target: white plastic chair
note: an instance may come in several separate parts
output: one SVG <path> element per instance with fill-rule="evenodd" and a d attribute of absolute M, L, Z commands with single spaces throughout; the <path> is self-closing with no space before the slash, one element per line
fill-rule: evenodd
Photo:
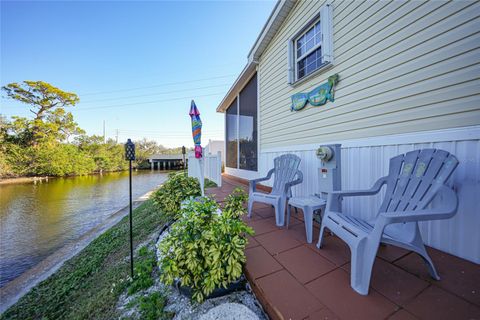
<path fill-rule="evenodd" d="M 291 187 L 295 185 L 300 184 L 303 180 L 303 176 L 301 172 L 298 168 L 301 160 L 298 156 L 291 154 L 285 154 L 274 159 L 274 168 L 269 171 L 266 177 L 252 180 L 250 180 L 249 187 L 248 217 L 251 217 L 253 203 L 258 202 L 270 204 L 275 207 L 276 225 L 279 226 L 284 226 L 286 203 L 289 197 L 291 197 Z M 256 183 L 269 180 L 272 176 L 274 174 L 274 181 L 272 190 L 269 194 L 256 191 Z"/>
<path fill-rule="evenodd" d="M 426 250 L 419 230 L 418 221 L 425 221 L 451 218 L 456 214 L 458 203 L 457 193 L 446 185 L 447 180 L 458 165 L 458 161 L 455 156 L 443 150 L 433 149 L 424 149 L 410 152 L 390 159 L 389 175 L 378 180 L 370 190 L 358 191 L 339 191 L 329 194 L 326 211 L 322 221 L 317 247 L 321 248 L 324 230 L 326 227 L 349 245 L 351 253 L 351 287 L 360 294 L 364 295 L 368 294 L 372 268 L 380 242 L 401 247 L 418 253 L 426 263 L 433 279 L 441 280 Z M 378 193 L 385 183 L 387 186 L 385 196 L 376 218 L 372 221 L 365 221 L 342 212 L 341 203 L 343 197 L 372 195 Z M 438 199 L 435 203 L 435 209 L 429 206 L 434 198 Z"/>

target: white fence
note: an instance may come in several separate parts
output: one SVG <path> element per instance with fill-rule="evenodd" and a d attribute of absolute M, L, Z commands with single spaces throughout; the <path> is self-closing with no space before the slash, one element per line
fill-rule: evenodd
<path fill-rule="evenodd" d="M 221 170 L 222 166 L 221 153 L 219 152 L 216 154 L 204 154 L 203 161 L 204 177 L 212 181 L 217 184 L 220 188 L 222 184 L 222 179 Z M 200 167 L 196 164 L 197 159 L 195 159 L 194 154 L 190 153 L 188 156 L 188 176 L 193 177 L 199 178 L 201 175 L 199 171 Z"/>

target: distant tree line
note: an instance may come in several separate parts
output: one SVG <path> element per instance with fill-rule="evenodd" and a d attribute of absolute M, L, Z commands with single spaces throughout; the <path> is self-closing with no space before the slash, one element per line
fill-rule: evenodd
<path fill-rule="evenodd" d="M 124 159 L 124 146 L 111 139 L 104 141 L 104 137 L 96 135 L 88 136 L 78 125 L 74 120 L 72 113 L 66 111 L 65 108 L 74 106 L 80 101 L 76 94 L 63 91 L 43 81 L 25 81 L 21 83 L 11 83 L 2 87 L 2 91 L 11 99 L 22 102 L 28 105 L 33 115 L 31 119 L 23 117 L 13 116 L 9 119 L 0 115 L 0 177 L 35 176 L 56 176 L 83 175 L 98 172 L 118 171 L 127 169 L 127 163 Z M 139 168 L 148 167 L 145 163 L 150 155 L 158 153 L 181 153 L 181 148 L 169 149 L 145 138 L 136 142 L 137 158 L 134 165 Z"/>

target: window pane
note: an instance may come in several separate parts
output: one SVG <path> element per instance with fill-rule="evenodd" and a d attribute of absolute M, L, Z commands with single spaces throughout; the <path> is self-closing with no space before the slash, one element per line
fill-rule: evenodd
<path fill-rule="evenodd" d="M 238 141 L 237 126 L 238 114 L 237 99 L 235 99 L 229 107 L 226 112 L 226 167 L 237 168 L 238 150 Z"/>
<path fill-rule="evenodd" d="M 315 44 L 319 44 L 321 41 L 321 33 L 319 29 L 317 33 L 316 32 L 315 40 Z"/>
<path fill-rule="evenodd" d="M 315 44 L 319 44 L 321 41 L 321 36 L 320 21 L 315 24 Z"/>
<path fill-rule="evenodd" d="M 321 52 L 321 48 L 320 47 L 317 51 L 316 49 L 317 55 L 317 61 L 316 59 L 317 68 L 319 68 L 321 66 L 322 62 Z"/>
<path fill-rule="evenodd" d="M 318 48 L 297 63 L 297 78 L 299 79 L 311 73 L 320 68 L 321 64 L 321 47 Z"/>
<path fill-rule="evenodd" d="M 315 31 L 313 26 L 305 35 L 306 39 L 306 41 L 310 41 L 308 40 L 313 39 Z"/>
<path fill-rule="evenodd" d="M 297 57 L 298 57 L 302 56 L 305 52 L 305 46 L 304 37 L 301 37 L 297 42 Z"/>
<path fill-rule="evenodd" d="M 298 69 L 298 73 L 297 78 L 299 79 L 305 76 L 305 70 L 303 67 L 302 69 Z"/>
<path fill-rule="evenodd" d="M 306 64 L 307 66 L 315 62 L 316 60 L 316 50 L 310 54 L 306 57 Z"/>
<path fill-rule="evenodd" d="M 297 69 L 299 69 L 299 70 L 304 68 L 305 66 L 305 58 L 301 60 L 300 60 L 297 65 Z"/>
<path fill-rule="evenodd" d="M 240 93 L 239 141 L 240 147 L 239 162 L 240 160 L 239 168 L 247 170 L 256 171 L 257 169 L 258 156 L 257 147 L 257 75 L 255 75 Z"/>
<path fill-rule="evenodd" d="M 303 42 L 304 38 L 305 37 L 302 37 L 298 39 L 297 42 L 297 50 L 301 48 L 303 46 L 304 40 Z"/>
<path fill-rule="evenodd" d="M 305 48 L 305 52 L 306 52 L 312 48 L 314 47 L 314 40 L 312 37 L 312 39 L 306 42 Z"/>
<path fill-rule="evenodd" d="M 304 71 L 305 65 L 305 58 L 301 60 L 297 63 L 297 78 L 299 79 L 305 75 Z"/>
<path fill-rule="evenodd" d="M 316 65 L 317 64 L 313 63 L 306 66 L 306 74 L 310 74 L 311 73 L 315 70 L 316 70 Z"/>

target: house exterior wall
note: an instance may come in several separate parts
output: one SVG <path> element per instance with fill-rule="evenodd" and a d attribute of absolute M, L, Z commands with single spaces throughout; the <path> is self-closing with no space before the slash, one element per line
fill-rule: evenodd
<path fill-rule="evenodd" d="M 206 154 L 210 153 L 213 155 L 217 154 L 217 152 L 220 152 L 221 154 L 221 159 L 222 163 L 225 163 L 225 141 L 221 140 L 209 140 L 209 142 L 207 145 L 204 149 Z"/>
<path fill-rule="evenodd" d="M 293 190 L 294 195 L 305 195 L 317 192 L 319 160 L 314 156 L 319 144 L 342 143 L 342 189 L 368 188 L 380 177 L 387 173 L 389 159 L 398 154 L 425 147 L 441 148 L 456 155 L 461 163 L 450 180 L 459 195 L 460 203 L 458 214 L 450 220 L 421 223 L 421 229 L 425 242 L 431 246 L 480 264 L 480 207 L 475 200 L 480 191 L 480 56 L 480 2 L 459 1 L 455 2 L 353 1 L 333 0 L 334 45 L 334 62 L 333 66 L 293 86 L 288 83 L 288 41 L 319 12 L 325 1 L 298 1 L 258 61 L 257 73 L 259 78 L 259 168 L 257 173 L 227 168 L 226 172 L 247 179 L 263 176 L 273 165 L 273 158 L 285 153 L 294 153 L 302 158 L 301 168 L 305 182 Z M 298 112 L 290 112 L 291 95 L 298 92 L 308 92 L 337 72 L 340 78 L 335 93 L 335 102 L 318 107 L 309 106 Z M 344 202 L 345 209 L 366 219 L 374 217 L 381 200 L 380 195 L 363 199 L 349 199 Z"/>
<path fill-rule="evenodd" d="M 480 80 L 478 76 L 480 72 L 480 3 L 467 1 L 446 2 L 440 1 L 427 2 L 381 1 L 332 1 L 334 33 L 334 66 L 295 86 L 288 85 L 288 41 L 317 14 L 326 1 L 299 1 L 295 6 L 259 60 L 260 143 L 262 149 L 295 144 L 318 143 L 324 141 L 353 139 L 376 136 L 475 125 L 480 123 Z M 309 91 L 335 73 L 339 73 L 340 79 L 335 92 L 335 102 L 318 107 L 308 107 L 298 112 L 290 112 L 291 94 Z"/>

